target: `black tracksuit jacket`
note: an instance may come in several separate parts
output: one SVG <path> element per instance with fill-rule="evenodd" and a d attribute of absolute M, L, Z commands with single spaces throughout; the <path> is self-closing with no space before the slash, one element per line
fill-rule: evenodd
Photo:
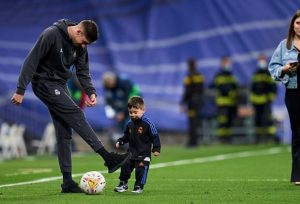
<path fill-rule="evenodd" d="M 131 159 L 133 160 L 137 160 L 141 161 L 145 159 L 147 157 L 151 158 L 151 151 L 154 152 L 160 152 L 161 148 L 161 145 L 159 136 L 157 130 L 154 125 L 148 118 L 143 115 L 141 119 L 133 121 L 131 119 L 128 123 L 124 132 L 124 136 L 118 139 L 118 142 L 122 145 L 126 143 L 129 143 L 129 147 L 128 151 L 132 153 L 132 155 Z"/>
<path fill-rule="evenodd" d="M 76 25 L 76 23 L 66 19 L 63 19 L 56 22 L 51 26 L 45 29 L 41 34 L 32 49 L 27 56 L 24 62 L 20 76 L 18 81 L 16 93 L 23 95 L 28 84 L 32 81 L 39 80 L 39 82 L 43 80 L 48 81 L 57 81 L 64 84 L 72 77 L 72 73 L 70 69 L 73 65 L 76 67 L 76 74 L 80 83 L 88 96 L 96 92 L 92 85 L 89 72 L 87 47 L 83 48 L 75 46 L 69 36 L 67 30 L 68 26 Z"/>

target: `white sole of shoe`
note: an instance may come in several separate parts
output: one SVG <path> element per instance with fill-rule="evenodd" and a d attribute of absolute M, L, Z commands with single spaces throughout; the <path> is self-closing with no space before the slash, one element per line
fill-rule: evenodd
<path fill-rule="evenodd" d="M 294 182 L 295 185 L 300 185 L 300 182 Z"/>
<path fill-rule="evenodd" d="M 140 194 L 144 191 L 131 191 L 132 193 L 136 194 Z"/>
<path fill-rule="evenodd" d="M 124 189 L 120 190 L 114 189 L 115 193 L 116 192 L 122 193 L 128 191 Z"/>

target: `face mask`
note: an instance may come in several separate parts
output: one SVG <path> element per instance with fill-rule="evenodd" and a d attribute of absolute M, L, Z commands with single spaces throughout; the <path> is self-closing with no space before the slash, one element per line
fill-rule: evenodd
<path fill-rule="evenodd" d="M 258 62 L 257 66 L 261 69 L 266 69 L 267 67 L 267 62 L 263 60 L 262 60 L 258 61 Z"/>
<path fill-rule="evenodd" d="M 231 64 L 224 64 L 223 67 L 224 70 L 229 71 L 231 70 Z"/>

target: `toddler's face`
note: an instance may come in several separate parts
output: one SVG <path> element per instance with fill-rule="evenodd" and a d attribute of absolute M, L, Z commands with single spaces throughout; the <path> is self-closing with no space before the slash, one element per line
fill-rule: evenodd
<path fill-rule="evenodd" d="M 132 107 L 133 108 L 128 109 L 130 118 L 132 119 L 130 120 L 136 120 L 141 118 L 145 111 L 144 109 L 140 109 Z"/>

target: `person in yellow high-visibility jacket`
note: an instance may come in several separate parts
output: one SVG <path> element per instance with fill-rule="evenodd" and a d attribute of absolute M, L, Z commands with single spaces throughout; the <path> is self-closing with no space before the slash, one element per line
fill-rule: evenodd
<path fill-rule="evenodd" d="M 253 106 L 255 111 L 255 115 L 254 120 L 255 121 L 256 143 L 262 142 L 262 141 L 266 142 L 270 140 L 275 140 L 276 127 L 273 122 L 272 115 L 272 103 L 276 96 L 276 85 L 273 79 L 272 79 L 268 70 L 268 66 L 267 59 L 265 55 L 262 54 L 258 56 L 258 65 L 257 63 L 258 69 L 254 73 L 251 80 L 251 87 L 250 100 Z"/>
<path fill-rule="evenodd" d="M 216 135 L 219 141 L 225 143 L 230 143 L 232 140 L 232 128 L 234 120 L 236 116 L 237 110 L 237 101 L 238 83 L 236 79 L 231 70 L 231 61 L 230 57 L 226 56 L 221 59 L 221 68 L 219 72 L 215 76 L 212 83 L 211 87 L 215 89 L 216 91 L 215 103 L 218 108 L 217 120 L 218 124 Z"/>
<path fill-rule="evenodd" d="M 204 77 L 197 69 L 197 61 L 192 58 L 188 60 L 187 65 L 188 70 L 186 75 L 183 81 L 184 89 L 181 101 L 181 108 L 186 114 L 188 118 L 188 140 L 186 146 L 189 147 L 194 147 L 198 146 L 202 139 L 202 135 L 200 132 L 201 121 L 201 117 L 199 113 L 201 108 L 203 104 L 204 88 Z"/>

